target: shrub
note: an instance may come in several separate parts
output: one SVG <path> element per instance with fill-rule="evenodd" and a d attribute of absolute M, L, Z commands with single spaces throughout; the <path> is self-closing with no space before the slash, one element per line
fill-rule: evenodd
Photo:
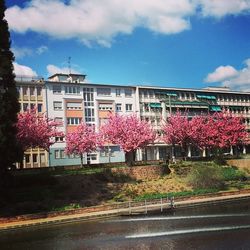
<path fill-rule="evenodd" d="M 163 174 L 167 175 L 171 173 L 171 170 L 167 164 L 163 164 L 161 165 L 163 169 Z"/>
<path fill-rule="evenodd" d="M 221 168 L 217 166 L 213 165 L 209 165 L 205 166 L 199 166 L 195 168 L 192 169 L 187 178 L 188 183 L 195 188 L 201 189 L 212 188 L 219 188 L 223 187 L 224 183 L 224 180 Z"/>
<path fill-rule="evenodd" d="M 223 156 L 219 155 L 215 157 L 214 162 L 215 164 L 220 166 L 225 165 L 227 165 L 227 163 L 225 159 L 224 160 Z"/>
<path fill-rule="evenodd" d="M 222 173 L 225 181 L 240 180 L 245 180 L 247 179 L 246 175 L 243 171 L 236 169 L 238 168 L 232 167 L 224 167 L 226 168 L 222 168 Z"/>

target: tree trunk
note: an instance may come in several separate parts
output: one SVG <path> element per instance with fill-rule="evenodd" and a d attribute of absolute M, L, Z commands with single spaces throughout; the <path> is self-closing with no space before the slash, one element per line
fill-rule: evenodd
<path fill-rule="evenodd" d="M 81 168 L 83 168 L 83 154 L 81 152 L 80 156 L 81 162 Z"/>
<path fill-rule="evenodd" d="M 131 152 L 126 152 L 125 155 L 126 164 L 129 166 L 133 166 L 134 160 L 134 151 L 129 151 Z"/>
<path fill-rule="evenodd" d="M 182 152 L 181 150 L 182 160 L 186 161 L 187 159 L 187 154 L 188 148 L 186 144 L 183 144 L 181 147 Z"/>
<path fill-rule="evenodd" d="M 175 154 L 175 144 L 173 143 L 171 148 L 171 152 L 172 162 L 175 163 L 176 163 Z"/>

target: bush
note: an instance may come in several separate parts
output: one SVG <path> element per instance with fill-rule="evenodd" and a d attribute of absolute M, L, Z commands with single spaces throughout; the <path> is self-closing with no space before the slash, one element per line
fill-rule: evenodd
<path fill-rule="evenodd" d="M 192 169 L 187 178 L 188 183 L 196 189 L 219 188 L 223 187 L 224 183 L 224 180 L 221 168 L 217 166 L 213 165 L 208 165 L 206 166 L 199 166 L 195 168 Z"/>
<path fill-rule="evenodd" d="M 227 163 L 225 159 L 224 160 L 223 156 L 219 155 L 220 156 L 216 156 L 214 160 L 214 162 L 215 164 L 220 166 L 227 165 Z"/>
<path fill-rule="evenodd" d="M 163 169 L 163 174 L 167 175 L 171 173 L 171 170 L 167 164 L 163 164 L 161 165 Z"/>
<path fill-rule="evenodd" d="M 247 179 L 246 175 L 243 171 L 236 169 L 238 168 L 232 167 L 226 167 L 222 169 L 222 173 L 225 181 L 239 180 L 243 180 L 243 181 Z"/>

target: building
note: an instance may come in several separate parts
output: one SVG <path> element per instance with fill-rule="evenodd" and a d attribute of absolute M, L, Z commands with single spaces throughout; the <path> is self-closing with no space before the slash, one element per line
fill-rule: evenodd
<path fill-rule="evenodd" d="M 27 77 L 19 76 L 15 78 L 19 96 L 19 100 L 21 112 L 27 111 L 25 110 L 30 109 L 36 107 L 38 113 L 43 114 L 46 110 L 45 87 L 43 78 L 35 77 Z M 46 167 L 48 166 L 48 153 L 44 150 L 39 148 L 30 149 L 25 151 L 22 166 L 18 162 L 17 167 L 29 168 Z"/>
<path fill-rule="evenodd" d="M 21 106 L 21 110 L 23 111 L 36 105 L 39 112 L 46 112 L 48 117 L 54 119 L 62 125 L 58 128 L 66 134 L 75 130 L 78 124 L 83 121 L 88 124 L 94 125 L 97 131 L 107 120 L 110 112 L 116 112 L 122 114 L 128 114 L 135 113 L 143 120 L 150 122 L 157 133 L 161 135 L 161 126 L 162 118 L 165 119 L 172 113 L 174 113 L 178 110 L 186 114 L 191 118 L 196 115 L 217 112 L 224 110 L 230 110 L 235 116 L 243 116 L 246 127 L 250 131 L 250 93 L 245 92 L 233 91 L 225 87 L 210 87 L 202 89 L 178 88 L 148 86 L 95 84 L 86 81 L 86 75 L 76 74 L 59 74 L 51 75 L 45 82 L 43 79 L 33 79 L 17 78 L 17 85 L 20 94 L 19 98 Z M 39 149 L 32 149 L 25 152 L 24 167 L 60 166 L 80 164 L 80 158 L 74 155 L 67 156 L 64 151 L 66 145 L 64 137 L 58 137 L 55 144 L 51 146 L 50 151 L 47 153 Z M 116 162 L 123 162 L 126 158 L 118 145 L 107 145 L 101 150 L 90 154 L 86 154 L 83 160 L 85 164 Z M 167 145 L 159 139 L 155 144 L 149 145 L 146 149 L 138 150 L 137 160 L 160 160 L 165 158 L 167 154 L 171 154 L 171 146 Z M 188 154 L 191 157 L 200 155 L 202 153 L 196 148 L 190 148 Z M 241 148 L 242 153 L 250 153 L 250 147 L 248 145 Z M 181 154 L 177 147 L 177 157 Z M 230 148 L 230 153 L 234 153 L 234 149 Z"/>
<path fill-rule="evenodd" d="M 245 124 L 248 131 L 250 130 L 250 93 L 244 92 L 232 91 L 226 87 L 210 87 L 202 89 L 174 88 L 138 86 L 137 88 L 139 93 L 140 116 L 142 120 L 150 121 L 152 125 L 159 134 L 161 133 L 161 118 L 166 119 L 171 113 L 175 113 L 177 109 L 181 112 L 186 114 L 191 118 L 196 115 L 217 112 L 224 110 L 230 110 L 234 116 L 243 116 Z M 164 159 L 167 154 L 171 155 L 171 146 L 166 145 L 162 142 L 159 142 L 146 148 L 142 153 L 142 160 Z M 190 148 L 188 153 L 189 157 L 200 155 L 201 152 L 195 148 Z M 242 153 L 250 153 L 250 148 L 248 144 L 241 149 Z M 177 156 L 181 156 L 181 152 L 176 149 Z M 235 150 L 231 147 L 231 155 Z"/>
<path fill-rule="evenodd" d="M 60 130 L 66 133 L 74 131 L 77 125 L 78 125 L 83 121 L 88 124 L 94 125 L 97 129 L 107 121 L 110 112 L 118 112 L 122 114 L 130 114 L 137 111 L 136 108 L 135 87 L 131 86 L 127 86 L 100 84 L 93 84 L 85 81 L 85 75 L 69 74 L 55 74 L 48 79 L 45 83 L 46 99 L 46 108 L 48 116 L 61 124 Z M 103 150 L 86 155 L 83 160 L 85 164 L 116 162 L 120 162 L 125 160 L 124 155 L 119 146 L 115 145 L 107 145 Z M 61 138 L 56 138 L 56 143 L 51 146 L 48 165 L 52 166 L 71 165 L 80 164 L 80 160 L 78 156 L 72 155 L 69 156 L 65 155 L 64 150 L 66 145 L 63 137 Z"/>

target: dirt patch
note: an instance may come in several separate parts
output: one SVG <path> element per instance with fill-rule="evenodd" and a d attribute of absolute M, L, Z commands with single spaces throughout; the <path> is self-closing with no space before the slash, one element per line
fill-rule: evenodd
<path fill-rule="evenodd" d="M 227 161 L 228 165 L 235 166 L 240 169 L 244 171 L 250 175 L 250 159 L 232 159 Z"/>

